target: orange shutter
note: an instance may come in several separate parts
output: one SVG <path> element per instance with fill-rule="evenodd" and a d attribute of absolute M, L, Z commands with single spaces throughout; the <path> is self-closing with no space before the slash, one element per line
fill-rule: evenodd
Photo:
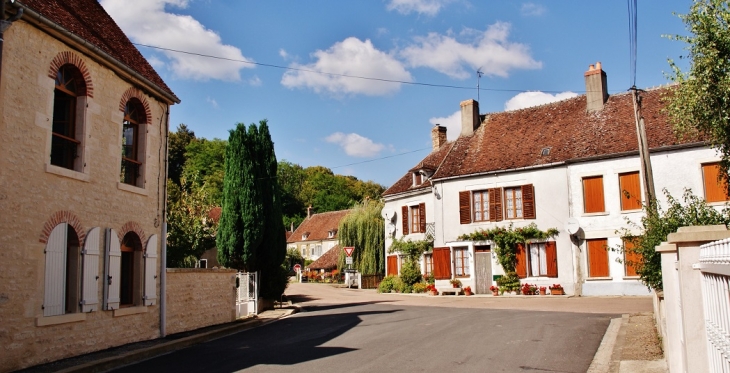
<path fill-rule="evenodd" d="M 433 274 L 435 279 L 451 279 L 451 252 L 449 247 L 441 247 L 439 248 L 434 248 L 432 257 L 433 259 Z"/>
<path fill-rule="evenodd" d="M 602 176 L 591 177 L 583 178 L 584 203 L 585 213 L 601 212 L 605 212 Z"/>
<path fill-rule="evenodd" d="M 502 199 L 502 195 L 501 188 L 493 188 L 488 190 L 489 194 L 489 221 L 503 221 Z"/>
<path fill-rule="evenodd" d="M 703 164 L 702 167 L 704 182 L 705 196 L 706 202 L 719 202 L 728 201 L 728 197 L 726 185 L 727 181 L 719 179 L 720 172 L 719 163 L 713 163 L 709 164 Z"/>
<path fill-rule="evenodd" d="M 610 275 L 608 259 L 607 243 L 607 239 L 594 239 L 590 240 L 586 240 L 588 249 L 589 271 L 589 277 L 607 277 Z"/>
<path fill-rule="evenodd" d="M 402 225 L 403 235 L 408 235 L 409 233 L 409 222 L 408 224 L 409 216 L 409 210 L 408 206 L 402 206 Z"/>
<path fill-rule="evenodd" d="M 387 275 L 392 275 L 397 276 L 398 274 L 398 264 L 397 255 L 391 255 L 387 257 Z"/>
<path fill-rule="evenodd" d="M 525 248 L 523 244 L 518 243 L 516 247 L 516 261 L 515 270 L 519 278 L 523 278 L 527 277 L 527 264 Z"/>
<path fill-rule="evenodd" d="M 620 174 L 619 177 L 620 190 L 621 210 L 630 210 L 641 209 L 642 207 L 641 191 L 640 184 L 639 172 L 632 172 L 630 173 Z"/>
<path fill-rule="evenodd" d="M 471 223 L 471 191 L 460 191 L 459 194 L 459 208 L 460 224 L 467 224 Z"/>
<path fill-rule="evenodd" d="M 419 232 L 424 233 L 426 232 L 426 210 L 425 203 L 420 203 L 419 206 Z"/>
<path fill-rule="evenodd" d="M 534 197 L 534 188 L 532 184 L 531 184 L 521 186 L 522 190 L 523 217 L 525 219 L 536 219 L 536 213 Z"/>
<path fill-rule="evenodd" d="M 546 244 L 546 251 L 547 273 L 547 277 L 558 277 L 557 253 L 556 242 L 552 241 L 548 241 Z"/>
<path fill-rule="evenodd" d="M 625 272 L 626 276 L 630 277 L 634 276 L 638 276 L 636 269 L 642 265 L 643 261 L 643 256 L 639 253 L 635 251 L 635 245 L 630 241 L 624 241 L 624 260 Z"/>

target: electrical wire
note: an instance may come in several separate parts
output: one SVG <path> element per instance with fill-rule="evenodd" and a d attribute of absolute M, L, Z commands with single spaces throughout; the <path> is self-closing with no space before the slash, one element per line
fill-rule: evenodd
<path fill-rule="evenodd" d="M 400 156 L 413 153 L 432 149 L 431 147 L 425 147 L 427 148 L 423 148 L 410 151 L 392 155 L 373 159 L 343 165 L 332 167 L 329 168 L 331 169 L 335 169 L 349 166 L 362 164 L 381 160 Z"/>

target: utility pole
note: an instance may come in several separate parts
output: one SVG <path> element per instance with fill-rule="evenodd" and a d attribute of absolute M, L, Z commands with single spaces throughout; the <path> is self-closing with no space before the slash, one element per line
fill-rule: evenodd
<path fill-rule="evenodd" d="M 483 73 L 481 70 L 481 68 L 479 68 L 476 73 L 478 78 L 477 81 L 478 81 L 477 88 L 478 97 L 477 102 L 481 101 L 480 100 L 480 78 L 482 77 Z"/>
<path fill-rule="evenodd" d="M 656 197 L 653 179 L 653 175 L 645 126 L 644 119 L 641 113 L 642 104 L 638 89 L 634 86 L 631 87 L 632 94 L 639 151 L 641 166 L 641 174 L 644 187 L 645 202 L 649 208 L 650 213 L 656 212 L 656 207 L 655 203 Z"/>

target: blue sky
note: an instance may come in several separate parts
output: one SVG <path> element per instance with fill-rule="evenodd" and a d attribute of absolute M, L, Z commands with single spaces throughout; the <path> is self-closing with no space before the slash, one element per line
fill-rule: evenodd
<path fill-rule="evenodd" d="M 322 165 L 336 172 L 389 186 L 431 151 L 430 131 L 435 122 L 447 126 L 449 140 L 458 136 L 460 101 L 477 97 L 477 69 L 482 69 L 479 97 L 481 113 L 505 111 L 585 93 L 583 73 L 598 60 L 607 74 L 609 93 L 624 92 L 631 86 L 628 9 L 626 1 L 351 0 L 267 1 L 239 0 L 99 0 L 134 43 L 223 58 L 211 58 L 142 46 L 138 47 L 182 102 L 171 109 L 171 129 L 184 122 L 199 137 L 228 139 L 228 131 L 240 122 L 248 124 L 268 119 L 278 159 L 307 166 Z M 636 86 L 644 88 L 666 84 L 667 58 L 677 59 L 685 53 L 683 44 L 661 36 L 686 33 L 682 21 L 671 12 L 686 13 L 692 2 L 688 0 L 638 1 L 638 44 Z M 392 82 L 346 77 L 342 75 L 384 79 Z"/>

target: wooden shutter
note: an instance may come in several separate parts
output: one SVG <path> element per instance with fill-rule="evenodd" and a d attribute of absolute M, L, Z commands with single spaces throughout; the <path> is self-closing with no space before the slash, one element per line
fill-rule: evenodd
<path fill-rule="evenodd" d="M 558 277 L 558 273 L 557 254 L 556 242 L 552 241 L 545 242 L 546 248 L 547 277 Z"/>
<path fill-rule="evenodd" d="M 502 197 L 502 193 L 501 188 L 493 188 L 488 190 L 489 196 L 489 221 L 503 221 Z"/>
<path fill-rule="evenodd" d="M 719 180 L 720 169 L 718 163 L 712 163 L 710 164 L 703 164 L 702 167 L 704 182 L 705 196 L 706 202 L 720 202 L 729 200 L 726 187 L 726 180 Z"/>
<path fill-rule="evenodd" d="M 536 219 L 536 213 L 534 193 L 534 188 L 532 184 L 531 184 L 521 186 L 522 191 L 523 217 L 525 219 Z"/>
<path fill-rule="evenodd" d="M 66 261 L 67 235 L 68 223 L 59 223 L 51 232 L 47 241 L 45 252 L 45 271 L 44 292 L 43 315 L 46 316 L 64 315 L 65 305 Z"/>
<path fill-rule="evenodd" d="M 408 206 L 402 206 L 402 225 L 403 235 L 408 235 L 409 233 L 409 222 L 408 224 L 409 218 L 409 210 Z"/>
<path fill-rule="evenodd" d="M 154 305 L 156 302 L 157 278 L 157 259 L 158 235 L 154 234 L 148 240 L 144 256 L 145 273 L 144 278 L 145 278 L 144 285 L 144 293 L 143 300 L 145 305 L 148 306 Z"/>
<path fill-rule="evenodd" d="M 449 247 L 442 247 L 438 248 L 433 248 L 433 270 L 434 278 L 439 280 L 446 279 L 451 279 L 451 252 Z"/>
<path fill-rule="evenodd" d="M 90 230 L 86 236 L 82 253 L 83 257 L 82 292 L 82 298 L 81 302 L 82 312 L 90 312 L 98 310 L 99 299 L 98 295 L 99 289 L 99 261 L 101 252 L 100 249 L 100 227 L 95 227 Z"/>
<path fill-rule="evenodd" d="M 459 210 L 460 224 L 467 224 L 471 223 L 471 191 L 459 191 Z"/>
<path fill-rule="evenodd" d="M 387 275 L 392 275 L 397 276 L 398 274 L 398 264 L 397 255 L 391 255 L 387 257 Z"/>
<path fill-rule="evenodd" d="M 419 206 L 419 232 L 424 233 L 426 232 L 426 210 L 425 203 L 420 203 Z"/>
<path fill-rule="evenodd" d="M 527 260 L 525 246 L 519 242 L 516 247 L 516 261 L 515 270 L 519 278 L 523 278 L 527 277 Z"/>
<path fill-rule="evenodd" d="M 643 256 L 639 253 L 635 251 L 635 245 L 630 241 L 624 241 L 624 259 L 625 275 L 629 277 L 638 276 L 636 269 L 643 263 Z"/>
<path fill-rule="evenodd" d="M 120 298 L 121 270 L 121 248 L 117 233 L 114 229 L 107 229 L 106 234 L 105 269 L 104 285 L 105 293 L 105 310 L 114 310 L 119 308 Z"/>
<path fill-rule="evenodd" d="M 589 273 L 589 277 L 608 277 L 610 273 L 609 271 L 607 245 L 607 239 L 595 239 L 591 240 L 586 240 L 588 249 Z"/>
<path fill-rule="evenodd" d="M 583 178 L 584 210 L 586 213 L 601 212 L 605 211 L 604 201 L 603 182 L 603 176 L 595 176 L 593 177 L 589 177 Z"/>
<path fill-rule="evenodd" d="M 621 210 L 633 210 L 642 208 L 640 181 L 639 172 L 632 172 L 630 173 L 620 174 L 619 177 L 620 192 Z"/>

